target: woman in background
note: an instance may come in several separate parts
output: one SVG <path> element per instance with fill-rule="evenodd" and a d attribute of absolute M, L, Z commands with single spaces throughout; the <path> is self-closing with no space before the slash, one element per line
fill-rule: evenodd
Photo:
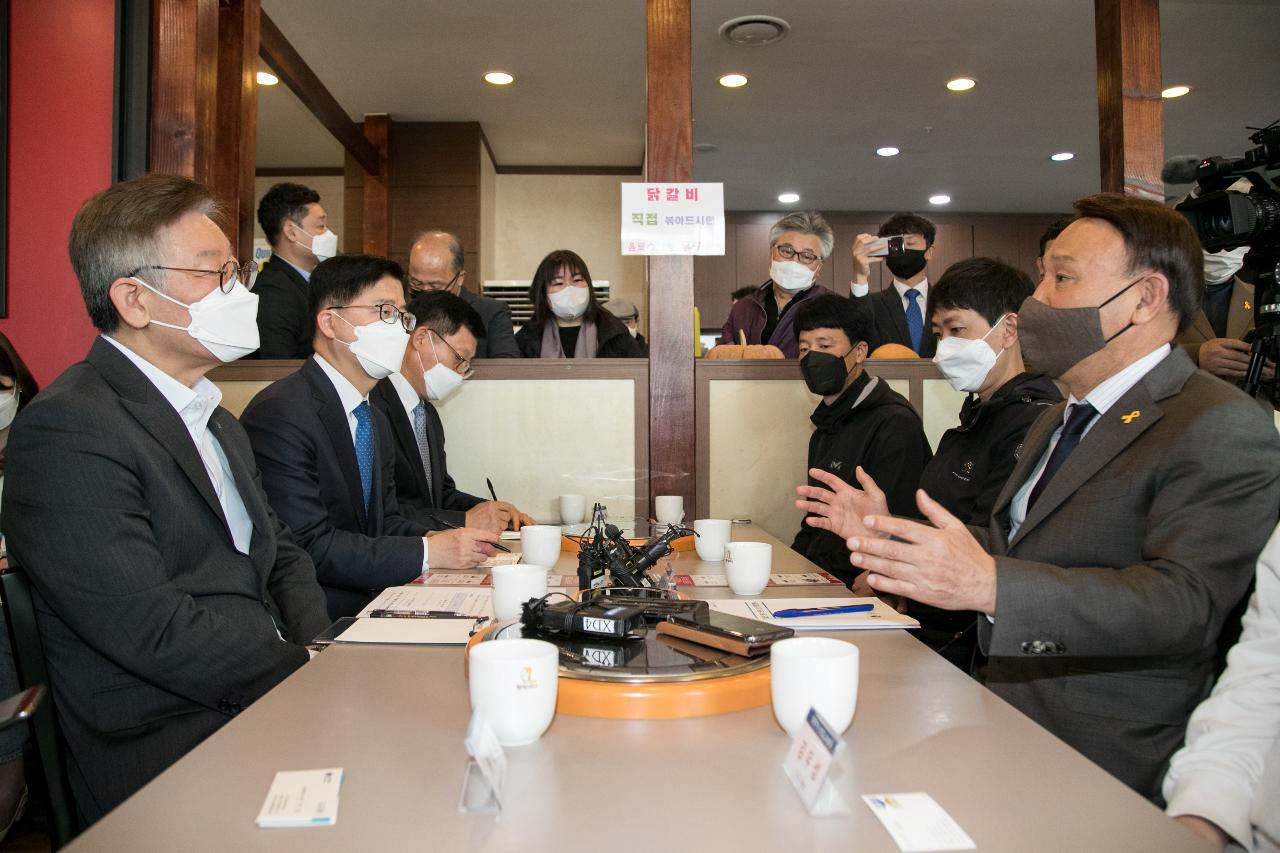
<path fill-rule="evenodd" d="M 23 747 L 27 734 L 26 726 L 14 726 L 0 733 L 0 842 L 4 839 L 25 810 L 27 794 L 24 774 Z M 0 501 L 2 497 L 5 452 L 10 428 L 17 412 L 29 402 L 38 390 L 36 382 L 6 336 L 0 333 Z M 0 610 L 0 700 L 20 691 L 7 629 Z M 7 567 L 7 561 L 0 554 L 0 566 Z"/>
<path fill-rule="evenodd" d="M 529 297 L 534 307 L 533 319 L 521 328 L 516 337 L 522 356 L 528 358 L 643 358 L 639 347 L 624 324 L 603 308 L 596 299 L 586 264 L 575 252 L 556 249 L 541 261 L 531 283 Z"/>

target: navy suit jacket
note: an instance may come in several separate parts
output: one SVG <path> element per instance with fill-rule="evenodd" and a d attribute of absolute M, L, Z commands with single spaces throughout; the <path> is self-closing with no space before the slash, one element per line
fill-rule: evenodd
<path fill-rule="evenodd" d="M 273 256 L 267 260 L 254 281 L 253 292 L 260 298 L 257 319 L 260 337 L 260 347 L 255 357 L 262 359 L 302 359 L 311 355 L 314 326 L 314 318 L 309 308 L 309 284 L 295 268 L 282 259 Z"/>
<path fill-rule="evenodd" d="M 371 405 L 375 440 L 374 482 L 370 505 L 366 512 L 355 450 L 348 419 L 333 384 L 313 357 L 295 373 L 270 385 L 253 398 L 240 419 L 248 434 L 270 502 L 315 562 L 317 578 L 325 591 L 330 618 L 355 615 L 384 587 L 407 584 L 422 573 L 424 524 L 402 517 L 395 492 L 394 473 L 395 455 L 391 429 L 384 415 Z"/>
<path fill-rule="evenodd" d="M 460 292 L 460 296 L 478 312 L 484 324 L 486 336 L 477 339 L 476 358 L 521 358 L 520 350 L 516 341 L 509 307 L 502 301 L 475 293 L 464 288 Z"/>
<path fill-rule="evenodd" d="M 882 290 L 854 299 L 855 304 L 867 313 L 871 324 L 868 354 L 885 343 L 896 343 L 911 348 L 910 337 L 901 297 L 892 284 Z M 925 314 L 927 307 L 922 301 L 920 305 L 923 323 L 920 347 L 917 352 L 921 358 L 931 359 L 936 351 L 936 340 L 929 326 L 929 319 Z"/>

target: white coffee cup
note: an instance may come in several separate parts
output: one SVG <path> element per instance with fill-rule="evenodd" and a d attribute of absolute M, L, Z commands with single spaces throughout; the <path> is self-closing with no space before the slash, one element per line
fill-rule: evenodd
<path fill-rule="evenodd" d="M 577 524 L 583 522 L 586 509 L 586 496 L 574 494 L 559 495 L 559 511 L 562 524 Z"/>
<path fill-rule="evenodd" d="M 519 746 L 535 742 L 548 728 L 555 714 L 558 680 L 558 648 L 551 643 L 532 639 L 501 639 L 476 644 L 469 650 L 468 665 L 469 687 L 471 706 L 483 714 L 503 746 Z"/>
<path fill-rule="evenodd" d="M 749 596 L 757 595 L 768 585 L 771 569 L 772 546 L 768 543 L 758 542 L 727 542 L 724 547 L 724 561 L 725 571 L 730 588 L 736 595 Z"/>
<path fill-rule="evenodd" d="M 792 737 L 801 730 L 810 708 L 816 708 L 835 732 L 842 733 L 849 727 L 855 713 L 859 675 L 859 648 L 851 643 L 841 640 L 819 637 L 794 637 L 775 642 L 770 649 L 772 705 L 776 721 Z"/>
<path fill-rule="evenodd" d="M 525 564 L 495 565 L 492 570 L 492 605 L 496 621 L 504 621 L 520 617 L 523 604 L 531 598 L 541 598 L 547 594 L 547 570 L 544 566 Z"/>
<path fill-rule="evenodd" d="M 656 496 L 655 501 L 655 518 L 659 523 L 672 525 L 682 523 L 684 516 L 683 496 Z"/>
<path fill-rule="evenodd" d="M 699 558 L 704 561 L 722 561 L 725 556 L 725 546 L 731 539 L 731 521 L 727 519 L 698 519 L 694 521 L 695 541 L 695 549 Z"/>
<path fill-rule="evenodd" d="M 555 566 L 560 557 L 561 552 L 562 528 L 557 525 L 526 525 L 521 527 L 520 536 L 522 555 L 521 559 L 525 563 L 550 568 Z"/>

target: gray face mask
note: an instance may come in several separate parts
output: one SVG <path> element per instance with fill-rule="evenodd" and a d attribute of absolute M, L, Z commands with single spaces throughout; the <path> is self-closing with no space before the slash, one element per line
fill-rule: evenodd
<path fill-rule="evenodd" d="M 1133 326 L 1132 322 L 1110 337 L 1104 337 L 1099 311 L 1143 279 L 1138 278 L 1096 307 L 1066 308 L 1053 308 L 1032 297 L 1028 297 L 1018 309 L 1018 335 L 1023 358 L 1030 369 L 1043 373 L 1052 378 L 1059 379 L 1078 363 L 1105 348 L 1108 343 Z"/>

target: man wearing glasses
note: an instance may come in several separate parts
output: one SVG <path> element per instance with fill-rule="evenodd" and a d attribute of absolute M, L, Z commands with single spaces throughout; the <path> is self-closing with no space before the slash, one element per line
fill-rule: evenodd
<path fill-rule="evenodd" d="M 381 588 L 406 584 L 430 568 L 471 568 L 492 554 L 497 533 L 469 528 L 426 534 L 433 527 L 401 512 L 395 489 L 395 447 L 387 416 L 370 405 L 369 396 L 377 382 L 398 370 L 416 320 L 405 310 L 402 268 L 386 258 L 349 254 L 322 262 L 312 273 L 309 295 L 315 325 L 314 354 L 297 372 L 270 385 L 252 400 L 241 419 L 253 446 L 267 494 L 278 513 L 314 560 L 331 618 L 356 615 Z"/>
<path fill-rule="evenodd" d="M 770 278 L 750 295 L 735 301 L 717 344 L 768 344 L 779 348 L 788 359 L 798 357 L 798 344 L 795 329 L 796 309 L 803 303 L 832 291 L 816 283 L 817 276 L 834 243 L 832 228 L 818 212 L 798 211 L 784 216 L 770 229 Z"/>
<path fill-rule="evenodd" d="M 93 823 L 307 661 L 306 644 L 329 623 L 312 562 L 277 517 L 262 490 L 249 441 L 205 373 L 258 348 L 257 298 L 242 286 L 244 271 L 217 223 L 214 199 L 206 188 L 180 176 L 150 175 L 113 186 L 85 202 L 72 224 L 68 251 L 91 319 L 101 334 L 85 357 L 34 398 L 16 419 L 8 442 L 2 522 L 14 564 L 26 570 L 34 590 L 37 619 L 68 754 L 68 773 L 81 826 Z"/>
<path fill-rule="evenodd" d="M 476 356 L 477 344 L 486 334 L 480 315 L 462 299 L 447 292 L 425 292 L 414 296 L 408 308 L 416 322 L 398 371 L 378 382 L 369 399 L 387 416 L 392 428 L 396 448 L 395 479 L 397 498 L 406 516 L 413 512 L 421 520 L 498 532 L 534 522 L 509 502 L 485 499 L 459 490 L 447 469 L 444 427 L 432 403 L 445 400 L 460 388 L 471 372 L 471 362 Z"/>
<path fill-rule="evenodd" d="M 410 249 L 408 285 L 410 296 L 426 292 L 447 292 L 463 299 L 481 318 L 484 334 L 478 337 L 475 358 L 520 358 L 520 352 L 514 333 L 509 307 L 502 301 L 473 292 L 464 287 L 466 277 L 464 249 L 460 241 L 454 234 L 442 231 L 427 231 L 417 237 Z"/>

